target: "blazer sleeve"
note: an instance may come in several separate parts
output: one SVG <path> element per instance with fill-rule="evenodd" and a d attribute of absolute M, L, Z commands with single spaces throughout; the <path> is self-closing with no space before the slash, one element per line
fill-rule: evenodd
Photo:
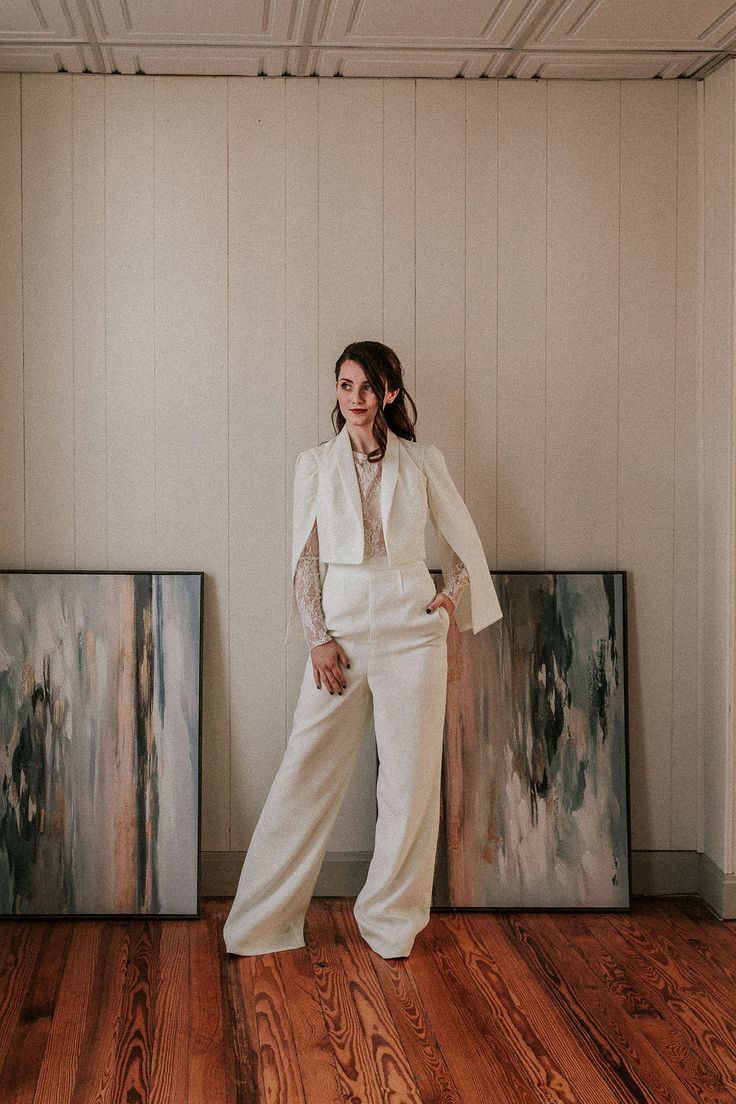
<path fill-rule="evenodd" d="M 468 584 L 461 593 L 455 615 L 458 628 L 462 631 L 470 629 L 475 633 L 500 619 L 502 613 L 481 541 L 469 511 L 450 476 L 443 453 L 435 445 L 427 445 L 424 454 L 424 469 L 427 480 L 427 494 L 430 517 L 438 536 L 442 572 L 445 580 L 449 580 L 452 568 L 452 554 L 453 550 L 466 566 L 468 573 Z"/>
<path fill-rule="evenodd" d="M 319 466 L 315 449 L 308 449 L 296 455 L 292 507 L 292 541 L 290 591 L 290 607 L 285 642 L 307 639 L 296 600 L 295 585 L 295 575 L 299 559 L 310 535 L 317 514 L 317 495 L 319 483 Z"/>

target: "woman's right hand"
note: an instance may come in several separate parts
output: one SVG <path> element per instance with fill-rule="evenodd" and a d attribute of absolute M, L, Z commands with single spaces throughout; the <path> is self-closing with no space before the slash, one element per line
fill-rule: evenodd
<path fill-rule="evenodd" d="M 321 689 L 323 685 L 331 694 L 335 692 L 341 694 L 343 689 L 347 684 L 345 677 L 339 665 L 349 668 L 350 664 L 347 656 L 343 649 L 332 639 L 322 644 L 315 646 L 310 651 L 316 688 Z"/>

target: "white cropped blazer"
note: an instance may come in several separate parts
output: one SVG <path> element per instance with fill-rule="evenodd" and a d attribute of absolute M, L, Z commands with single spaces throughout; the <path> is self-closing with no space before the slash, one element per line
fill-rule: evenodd
<path fill-rule="evenodd" d="M 467 507 L 451 479 L 443 454 L 436 446 L 414 442 L 398 436 L 389 428 L 381 475 L 380 502 L 383 531 L 389 565 L 395 566 L 426 558 L 425 530 L 428 513 L 437 534 L 444 579 L 450 579 L 453 549 L 468 569 L 468 582 L 460 594 L 455 616 L 459 630 L 478 632 L 503 616 L 479 536 Z M 291 605 L 285 642 L 306 639 L 296 600 L 294 582 L 297 563 L 316 518 L 319 542 L 320 576 L 324 580 L 328 562 L 358 564 L 364 560 L 364 531 L 360 491 L 346 424 L 332 440 L 299 453 L 296 458 L 293 498 L 291 585 Z"/>

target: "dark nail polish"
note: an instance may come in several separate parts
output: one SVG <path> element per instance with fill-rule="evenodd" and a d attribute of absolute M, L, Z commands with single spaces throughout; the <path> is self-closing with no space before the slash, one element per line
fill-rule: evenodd
<path fill-rule="evenodd" d="M 428 607 L 426 610 L 426 613 L 430 614 L 430 610 Z"/>

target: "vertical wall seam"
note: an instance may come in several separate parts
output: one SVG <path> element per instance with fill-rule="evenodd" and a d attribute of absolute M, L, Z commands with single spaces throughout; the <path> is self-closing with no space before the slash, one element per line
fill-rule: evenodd
<path fill-rule="evenodd" d="M 616 413 L 616 515 L 615 538 L 615 559 L 616 569 L 620 571 L 620 549 L 619 545 L 620 523 L 620 499 L 621 495 L 620 476 L 620 443 L 621 421 L 620 388 L 621 364 L 621 245 L 622 219 L 622 154 L 623 150 L 622 133 L 622 82 L 618 80 L 618 124 L 619 128 L 618 171 L 618 222 L 617 233 L 618 255 L 617 290 L 617 346 L 616 369 L 617 394 Z"/>
<path fill-rule="evenodd" d="M 23 567 L 28 570 L 27 553 L 27 469 L 26 428 L 26 389 L 25 354 L 26 350 L 25 329 L 25 291 L 24 200 L 23 172 L 24 162 L 23 139 L 23 99 L 26 74 L 20 72 L 19 89 L 20 197 L 21 261 L 21 385 L 23 468 Z"/>
<path fill-rule="evenodd" d="M 317 192 L 316 197 L 317 213 L 317 280 L 316 284 L 317 300 L 317 386 L 315 390 L 316 410 L 317 442 L 319 443 L 320 432 L 319 427 L 320 394 L 321 338 L 320 294 L 321 278 L 321 248 L 320 195 L 321 159 L 321 102 L 322 92 L 321 88 L 322 78 L 317 76 L 317 152 L 316 176 Z"/>
<path fill-rule="evenodd" d="M 730 874 L 734 872 L 734 789 L 736 785 L 736 758 L 734 754 L 734 692 L 735 639 L 736 561 L 736 446 L 734 439 L 736 420 L 734 404 L 736 397 L 733 378 L 736 351 L 734 347 L 736 302 L 734 297 L 736 269 L 736 123 L 733 107 L 736 102 L 736 65 L 730 60 L 731 69 L 730 96 L 728 101 L 730 130 L 730 157 L 728 175 L 730 201 L 729 252 L 728 276 L 730 293 L 728 327 L 729 341 L 728 348 L 730 393 L 729 412 L 729 447 L 731 456 L 729 494 L 728 601 L 728 653 L 729 657 L 728 684 L 727 748 L 726 753 L 729 770 L 726 794 L 726 806 L 725 873 Z"/>
<path fill-rule="evenodd" d="M 679 271 L 679 228 L 680 224 L 679 155 L 681 94 L 679 86 L 676 91 L 675 180 L 675 264 L 674 268 L 675 282 L 673 330 L 673 401 L 672 424 L 672 557 L 670 662 L 670 746 L 669 769 L 669 808 L 668 845 L 671 850 L 673 846 L 673 792 L 672 781 L 674 753 L 674 708 L 676 620 L 675 616 L 676 572 L 676 540 L 677 470 L 677 402 L 678 396 L 677 355 L 678 349 L 677 338 Z"/>
<path fill-rule="evenodd" d="M 153 319 L 153 413 L 154 483 L 153 501 L 154 523 L 154 570 L 158 569 L 157 538 L 157 399 L 156 382 L 157 360 L 157 318 L 156 314 L 157 292 L 156 257 L 156 213 L 157 207 L 156 184 L 156 137 L 157 115 L 157 94 L 158 78 L 154 75 L 152 93 L 153 104 L 152 153 L 152 185 L 153 261 L 153 309 L 152 313 Z"/>
<path fill-rule="evenodd" d="M 548 389 L 549 296 L 548 281 L 549 241 L 548 223 L 549 219 L 549 80 L 545 84 L 545 309 L 544 332 L 544 382 L 543 386 L 544 400 L 543 427 L 544 451 L 543 510 L 543 563 L 546 571 L 548 563 L 548 551 L 547 530 L 548 522 L 547 499 L 548 465 L 547 416 Z"/>
<path fill-rule="evenodd" d="M 107 76 L 103 74 L 103 243 L 103 366 L 104 412 L 105 460 L 105 565 L 109 570 L 109 409 L 108 386 L 108 275 L 107 250 L 107 225 L 108 213 L 107 190 L 107 111 Z"/>
<path fill-rule="evenodd" d="M 500 420 L 499 416 L 500 398 L 499 332 L 500 326 L 499 303 L 500 221 L 500 151 L 501 147 L 500 132 L 500 108 L 501 90 L 497 81 L 496 88 L 496 196 L 496 262 L 495 266 L 496 298 L 496 317 L 495 334 L 496 356 L 496 395 L 495 460 L 495 567 L 498 571 L 499 551 L 499 439 Z"/>
<path fill-rule="evenodd" d="M 467 183 L 468 171 L 468 132 L 467 81 L 462 81 L 462 90 L 464 113 L 464 241 L 464 338 L 463 375 L 463 497 L 467 503 L 467 353 L 467 309 L 468 256 L 467 217 L 468 195 Z M 448 581 L 444 581 L 442 585 L 447 585 Z"/>
<path fill-rule="evenodd" d="M 287 179 L 288 161 L 287 152 L 288 84 L 285 78 L 281 78 L 282 88 L 282 165 L 283 187 L 282 195 L 283 207 L 283 252 L 282 256 L 283 270 L 283 366 L 282 370 L 284 413 L 288 407 L 288 358 L 287 353 L 288 329 L 287 318 L 288 314 L 287 301 L 288 296 L 287 257 L 288 226 L 287 217 L 288 196 Z M 288 534 L 288 519 L 287 512 L 288 490 L 288 420 L 284 415 L 283 452 L 283 547 L 285 551 L 285 569 L 290 570 L 290 554 L 287 540 Z M 284 647 L 283 664 L 284 717 L 288 717 L 288 652 Z M 287 589 L 288 603 L 285 611 L 284 630 L 288 626 L 291 594 Z M 284 750 L 288 740 L 286 730 L 284 736 Z"/>
<path fill-rule="evenodd" d="M 70 192 L 71 246 L 70 250 L 71 260 L 71 338 L 72 384 L 71 390 L 72 416 L 71 434 L 72 442 L 72 528 L 73 542 L 72 561 L 75 571 L 77 567 L 77 486 L 76 441 L 76 350 L 75 305 L 75 238 L 74 171 L 75 167 L 74 148 L 74 104 L 75 76 L 70 74 L 69 111 L 70 160 Z"/>
<path fill-rule="evenodd" d="M 228 75 L 226 79 L 225 101 L 226 175 L 225 187 L 226 199 L 226 299 L 225 309 L 226 331 L 226 434 L 227 472 L 226 479 L 227 549 L 227 618 L 228 634 L 227 667 L 228 703 L 227 724 L 228 754 L 228 849 L 232 850 L 233 842 L 232 819 L 233 815 L 232 784 L 233 775 L 232 766 L 232 743 L 233 735 L 232 712 L 232 648 L 231 583 L 231 490 L 230 479 L 231 457 L 230 428 L 231 413 L 230 380 L 231 363 L 230 358 L 230 287 L 229 283 L 230 271 L 230 175 L 229 166 L 230 138 L 229 115 L 231 79 Z"/>
<path fill-rule="evenodd" d="M 696 90 L 697 119 L 696 123 L 698 188 L 698 256 L 696 314 L 696 430 L 697 452 L 697 557 L 696 674 L 696 729 L 697 735 L 696 788 L 697 815 L 696 819 L 697 851 L 702 854 L 704 847 L 704 799 L 703 794 L 704 774 L 703 670 L 704 630 L 704 601 L 703 584 L 705 573 L 704 557 L 705 553 L 704 540 L 705 519 L 704 512 L 704 471 L 705 455 L 704 432 L 704 386 L 703 371 L 705 332 L 705 294 L 707 253 L 706 244 L 707 232 L 706 209 L 707 184 L 706 143 L 705 82 L 698 82 Z"/>

